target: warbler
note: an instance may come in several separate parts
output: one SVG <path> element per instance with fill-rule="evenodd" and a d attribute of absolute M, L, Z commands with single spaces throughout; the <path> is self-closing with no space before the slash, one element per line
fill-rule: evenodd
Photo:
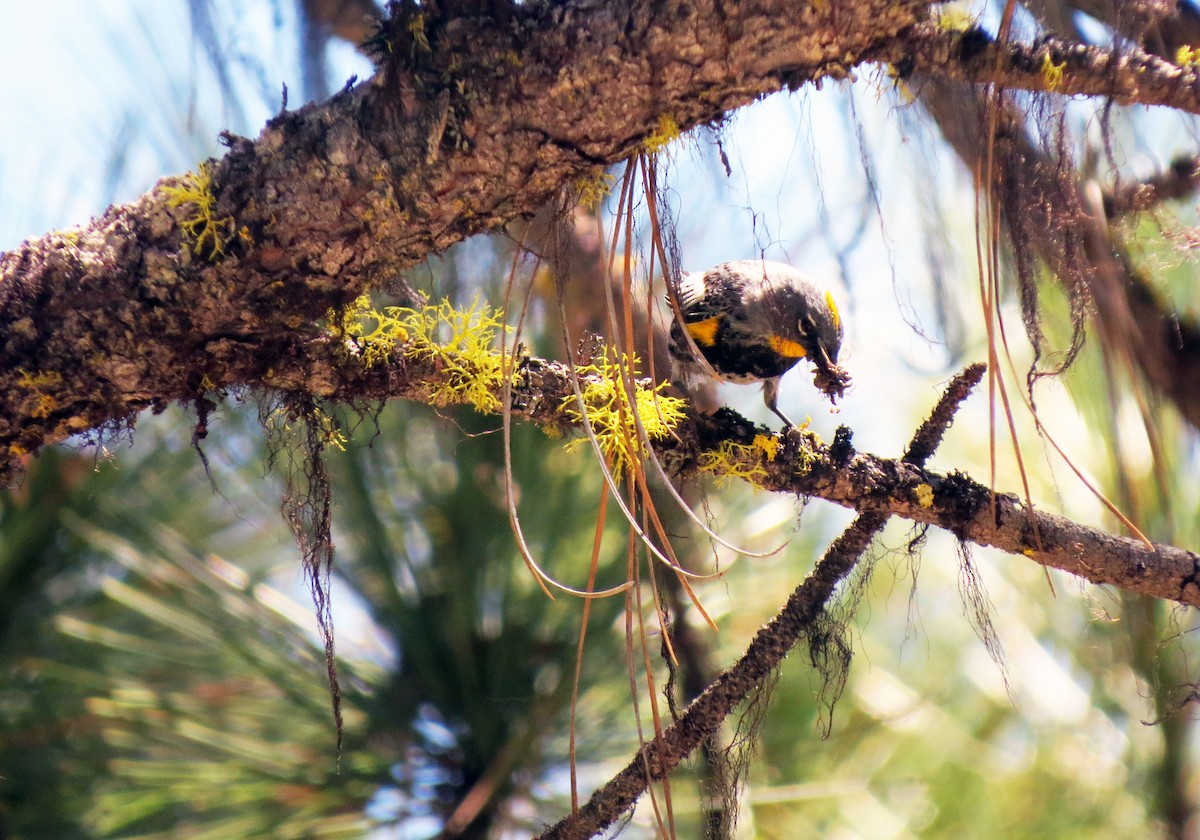
<path fill-rule="evenodd" d="M 674 295 L 679 311 L 670 329 L 670 352 L 684 378 L 704 374 L 735 383 L 763 382 L 764 404 L 789 427 L 795 424 L 776 406 L 780 377 L 804 358 L 815 365 L 814 384 L 835 403 L 850 383 L 850 376 L 836 364 L 844 331 L 833 295 L 788 264 L 762 260 L 740 260 L 720 264 L 704 272 L 688 273 L 680 279 Z"/>

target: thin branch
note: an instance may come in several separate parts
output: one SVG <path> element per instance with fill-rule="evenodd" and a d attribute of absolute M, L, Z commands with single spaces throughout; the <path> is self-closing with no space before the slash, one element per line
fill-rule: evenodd
<path fill-rule="evenodd" d="M 942 31 L 932 24 L 922 24 L 914 29 L 888 60 L 911 71 L 915 70 L 944 79 L 1000 85 L 1012 89 L 1051 92 L 1067 96 L 1082 95 L 1109 98 L 1121 104 L 1162 105 L 1192 113 L 1200 113 L 1200 66 L 1191 63 L 1181 66 L 1128 45 L 1117 48 L 1104 48 L 1050 38 L 1032 44 L 1016 42 L 998 43 L 980 28 L 957 33 Z"/>
<path fill-rule="evenodd" d="M 743 466 L 757 469 L 756 487 L 822 499 L 862 512 L 873 511 L 941 527 L 960 538 L 999 549 L 1073 574 L 1098 585 L 1114 585 L 1126 590 L 1200 607 L 1200 555 L 1183 549 L 1120 537 L 1052 514 L 1030 510 L 1012 494 L 997 494 L 960 472 L 943 475 L 897 460 L 853 451 L 847 434 L 827 446 L 814 436 L 791 431 L 774 459 L 746 445 L 754 461 Z M 336 402 L 403 398 L 427 402 L 447 376 L 432 363 L 402 358 L 398 352 L 393 363 L 364 369 L 359 363 L 347 364 L 344 351 L 327 338 L 312 342 L 287 365 L 271 370 L 271 379 L 256 384 L 309 391 Z M 655 443 L 656 451 L 669 473 L 682 479 L 699 477 L 700 454 L 717 450 L 725 440 L 748 445 L 762 430 L 727 408 L 710 415 L 693 415 L 676 429 L 676 437 Z M 564 364 L 527 356 L 520 370 L 522 381 L 512 392 L 513 414 L 565 433 L 575 427 L 561 407 L 573 394 L 569 372 Z M 248 352 L 236 344 L 225 348 L 234 353 Z"/>
<path fill-rule="evenodd" d="M 1168 201 L 1184 199 L 1194 194 L 1200 186 L 1200 159 L 1193 155 L 1176 157 L 1167 168 L 1141 181 L 1119 183 L 1113 190 L 1104 192 L 1102 200 L 1105 217 L 1110 218 L 1148 210 Z"/>

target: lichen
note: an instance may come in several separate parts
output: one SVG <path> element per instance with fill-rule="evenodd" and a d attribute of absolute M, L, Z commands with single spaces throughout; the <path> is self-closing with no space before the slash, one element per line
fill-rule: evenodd
<path fill-rule="evenodd" d="M 753 446 L 763 451 L 768 461 L 774 461 L 777 455 L 781 445 L 780 439 L 774 436 L 760 433 L 755 436 Z"/>
<path fill-rule="evenodd" d="M 311 432 L 315 434 L 314 440 L 323 447 L 332 447 L 344 452 L 348 441 L 337 420 L 315 404 L 302 411 L 295 406 L 279 407 L 270 412 L 263 421 L 272 435 L 278 435 L 280 440 L 289 440 L 301 435 Z M 298 421 L 304 421 L 303 425 L 297 426 Z"/>
<path fill-rule="evenodd" d="M 638 432 L 639 420 L 648 440 L 663 440 L 686 415 L 686 400 L 661 394 L 669 382 L 654 386 L 637 380 L 639 358 L 622 355 L 618 360 L 615 352 L 607 347 L 596 363 L 577 367 L 586 415 L 607 464 L 617 478 L 626 470 L 646 457 L 646 444 Z M 583 418 L 578 399 L 573 395 L 563 399 L 562 408 L 567 417 L 577 423 L 582 423 Z M 574 450 L 587 443 L 585 438 L 576 438 L 566 444 L 568 450 Z"/>
<path fill-rule="evenodd" d="M 175 208 L 192 205 L 192 214 L 179 222 L 180 227 L 192 245 L 192 253 L 212 261 L 225 254 L 225 245 L 235 236 L 235 222 L 232 216 L 217 217 L 216 212 L 217 201 L 212 187 L 211 163 L 205 162 L 199 165 L 195 174 L 189 173 L 182 177 L 178 186 L 160 186 L 168 207 Z M 249 230 L 243 227 L 244 237 L 249 235 Z"/>
<path fill-rule="evenodd" d="M 59 405 L 58 399 L 46 391 L 60 389 L 63 382 L 61 374 L 56 371 L 30 372 L 23 369 L 17 369 L 20 375 L 17 381 L 17 385 L 32 392 L 33 405 L 30 409 L 30 416 L 37 419 L 47 419 Z"/>
<path fill-rule="evenodd" d="M 682 134 L 676 121 L 672 116 L 664 114 L 659 117 L 656 129 L 647 136 L 642 144 L 644 150 L 651 154 L 657 154 L 663 151 Z"/>
<path fill-rule="evenodd" d="M 448 300 L 419 307 L 372 307 L 368 296 L 362 296 L 340 316 L 329 314 L 335 333 L 347 338 L 364 364 L 371 367 L 390 362 L 397 351 L 404 357 L 435 362 L 441 381 L 429 393 L 429 403 L 439 407 L 467 403 L 480 413 L 492 413 L 500 409 L 499 393 L 504 381 L 504 368 L 513 366 L 511 354 L 506 360 L 495 346 L 497 337 L 507 330 L 500 310 L 489 306 L 477 297 L 465 309 L 455 309 Z"/>
<path fill-rule="evenodd" d="M 935 496 L 934 491 L 931 485 L 927 483 L 921 483 L 914 488 L 914 496 L 919 506 L 924 509 L 928 509 L 933 506 Z"/>
<path fill-rule="evenodd" d="M 588 210 L 596 210 L 611 191 L 615 181 L 615 177 L 601 168 L 597 168 L 577 178 L 574 185 L 578 193 L 578 204 Z"/>
<path fill-rule="evenodd" d="M 950 3 L 937 10 L 935 24 L 941 31 L 949 33 L 965 33 L 976 25 L 977 19 L 966 6 L 960 3 Z"/>
<path fill-rule="evenodd" d="M 699 472 L 715 477 L 718 486 L 722 487 L 736 479 L 746 481 L 760 488 L 769 475 L 764 464 L 775 460 L 781 445 L 780 438 L 760 433 L 755 436 L 752 443 L 744 444 L 729 440 L 722 441 L 716 449 L 701 453 L 698 462 Z"/>
<path fill-rule="evenodd" d="M 699 455 L 698 467 L 700 472 L 715 477 L 718 486 L 723 487 L 735 479 L 741 479 L 759 487 L 768 474 L 762 463 L 763 453 L 752 444 L 741 444 L 731 440 L 723 440 L 716 449 L 703 452 Z"/>
<path fill-rule="evenodd" d="M 1063 80 L 1063 71 L 1066 65 L 1065 61 L 1056 65 L 1047 51 L 1043 56 L 1040 70 L 1046 90 L 1050 92 L 1054 92 L 1061 88 Z"/>

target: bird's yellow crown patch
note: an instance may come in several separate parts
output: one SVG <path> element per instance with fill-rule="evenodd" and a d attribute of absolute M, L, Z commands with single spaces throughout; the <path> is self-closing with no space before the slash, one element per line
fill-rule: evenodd
<path fill-rule="evenodd" d="M 833 320 L 835 328 L 841 329 L 840 314 L 832 292 L 827 290 L 825 293 L 825 301 Z"/>

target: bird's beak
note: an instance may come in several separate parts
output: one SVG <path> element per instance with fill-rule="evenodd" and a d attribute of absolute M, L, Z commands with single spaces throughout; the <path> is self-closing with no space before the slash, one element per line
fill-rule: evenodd
<path fill-rule="evenodd" d="M 816 372 L 814 376 L 814 383 L 817 388 L 827 395 L 832 403 L 836 404 L 837 399 L 843 395 L 851 380 L 849 374 L 832 361 L 823 343 L 817 342 L 817 351 L 813 356 L 813 361 L 816 367 Z"/>

